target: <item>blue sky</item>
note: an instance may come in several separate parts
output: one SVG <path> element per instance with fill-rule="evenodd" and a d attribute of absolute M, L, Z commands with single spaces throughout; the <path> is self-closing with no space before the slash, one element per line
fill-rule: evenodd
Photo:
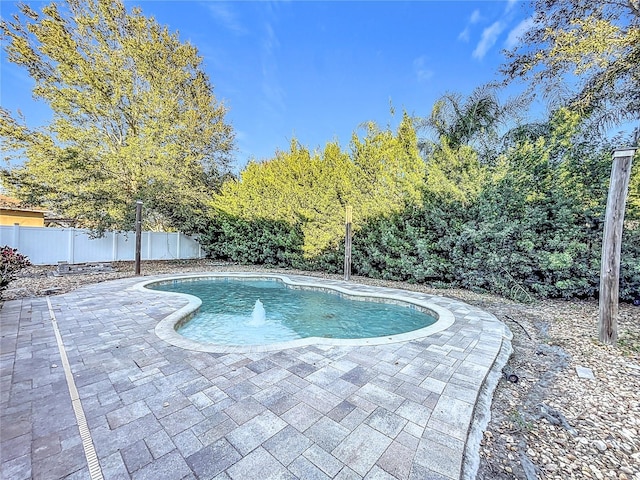
<path fill-rule="evenodd" d="M 516 44 L 531 15 L 529 4 L 523 1 L 314 1 L 296 0 L 285 2 L 248 1 L 126 0 L 127 7 L 140 6 L 146 16 L 152 16 L 198 48 L 204 59 L 204 66 L 215 87 L 214 94 L 229 107 L 228 119 L 237 133 L 236 167 L 240 168 L 251 158 L 258 160 L 272 158 L 277 149 L 286 150 L 292 137 L 312 149 L 323 147 L 327 141 L 338 140 L 343 148 L 347 148 L 352 134 L 365 122 L 374 121 L 383 127 L 396 125 L 403 109 L 417 116 L 427 116 L 437 98 L 447 92 L 458 92 L 467 95 L 477 86 L 500 78 L 498 68 L 505 61 L 501 51 Z M 2 52 L 0 98 L 2 106 L 13 112 L 20 108 L 30 126 L 42 125 L 50 116 L 46 105 L 31 99 L 32 82 L 25 71 L 8 62 Z M 0 0 L 1 14 L 4 19 L 15 11 L 15 1 Z M 49 2 L 27 2 L 38 10 Z M 394 118 L 390 113 L 391 104 L 397 113 Z"/>

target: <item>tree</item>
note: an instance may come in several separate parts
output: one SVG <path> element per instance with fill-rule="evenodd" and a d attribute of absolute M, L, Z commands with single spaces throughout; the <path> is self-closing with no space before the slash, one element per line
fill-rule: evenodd
<path fill-rule="evenodd" d="M 475 89 L 467 99 L 457 93 L 447 93 L 436 101 L 429 117 L 422 119 L 421 126 L 435 133 L 436 138 L 434 142 L 422 142 L 422 147 L 428 154 L 438 149 L 446 137 L 447 147 L 456 149 L 464 145 L 469 145 L 489 156 L 495 156 L 494 151 L 499 139 L 499 128 L 508 121 L 516 116 L 518 111 L 522 110 L 526 97 L 517 97 L 502 103 L 498 96 L 498 86 L 494 84 L 486 84 Z"/>
<path fill-rule="evenodd" d="M 425 165 L 418 148 L 414 119 L 404 112 L 403 117 L 395 133 L 388 128 L 382 130 L 373 122 L 366 123 L 366 135 L 361 140 L 354 132 L 351 142 L 351 157 L 357 170 L 354 182 L 359 196 L 350 200 L 354 208 L 354 226 L 357 226 L 361 219 L 388 214 L 402 210 L 408 204 L 420 203 L 424 181 Z"/>
<path fill-rule="evenodd" d="M 447 202 L 458 202 L 465 206 L 476 200 L 487 179 L 488 169 L 480 163 L 477 153 L 469 145 L 464 145 L 453 148 L 449 146 L 448 138 L 443 135 L 441 144 L 438 149 L 433 152 L 426 165 L 425 190 L 432 197 Z"/>
<path fill-rule="evenodd" d="M 79 224 L 100 231 L 106 228 L 126 229 L 132 226 L 135 199 L 144 200 L 148 219 L 169 228 L 197 229 L 197 216 L 203 214 L 207 199 L 228 170 L 234 143 L 234 131 L 224 120 L 227 108 L 215 99 L 211 83 L 201 66 L 202 59 L 194 46 L 180 41 L 177 33 L 172 33 L 136 8 L 128 14 L 122 0 L 66 0 L 62 6 L 53 2 L 38 13 L 25 4 L 19 5 L 20 13 L 0 24 L 9 61 L 25 68 L 35 82 L 33 96 L 49 104 L 53 112 L 52 122 L 42 129 L 31 130 L 4 109 L 0 112 L 0 131 L 3 149 L 9 159 L 18 158 L 23 166 L 2 170 L 3 183 L 16 197 L 48 207 L 77 220 Z"/>
<path fill-rule="evenodd" d="M 595 118 L 599 126 L 616 125 L 627 120 L 637 120 L 640 116 L 640 3 L 636 0 L 602 0 L 598 1 L 570 0 L 534 0 L 533 27 L 525 33 L 519 45 L 508 54 L 509 61 L 502 69 L 508 79 L 523 78 L 531 80 L 533 86 L 541 86 L 548 96 L 569 91 L 559 99 L 559 104 L 566 104 L 584 116 Z"/>
<path fill-rule="evenodd" d="M 258 219 L 273 222 L 285 222 L 300 229 L 304 237 L 303 252 L 308 259 L 329 248 L 335 249 L 344 237 L 344 206 L 353 205 L 353 224 L 356 229 L 370 218 L 400 211 L 408 204 L 420 203 L 424 176 L 424 163 L 418 152 L 413 120 L 405 113 L 396 132 L 386 129 L 382 130 L 372 123 L 367 124 L 366 136 L 362 139 L 353 134 L 350 154 L 342 151 L 338 144 L 329 142 L 323 151 L 312 153 L 296 140 L 292 140 L 289 151 L 279 151 L 273 159 L 260 163 L 251 162 L 241 173 L 239 179 L 226 182 L 214 197 L 212 203 L 215 209 L 227 215 L 259 224 Z"/>
<path fill-rule="evenodd" d="M 273 222 L 285 222 L 294 227 L 300 227 L 304 235 L 304 251 L 308 254 L 316 254 L 329 244 L 335 241 L 342 232 L 343 224 L 334 217 L 343 215 L 343 208 L 340 198 L 349 198 L 348 190 L 344 191 L 344 184 L 351 185 L 354 170 L 347 155 L 341 152 L 339 146 L 333 142 L 326 145 L 325 153 L 311 152 L 294 138 L 291 142 L 289 151 L 277 151 L 275 158 L 260 163 L 250 162 L 240 175 L 239 179 L 225 182 L 218 195 L 214 195 L 212 203 L 215 209 L 226 215 L 253 222 L 255 226 L 269 225 Z"/>

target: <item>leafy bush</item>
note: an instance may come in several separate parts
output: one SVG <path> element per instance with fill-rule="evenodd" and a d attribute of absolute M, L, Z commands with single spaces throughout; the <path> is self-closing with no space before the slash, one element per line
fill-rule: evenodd
<path fill-rule="evenodd" d="M 426 205 L 420 212 L 413 209 L 398 215 L 378 218 L 371 221 L 355 234 L 353 244 L 353 273 L 376 278 L 462 287 L 477 291 L 487 291 L 524 301 L 537 297 L 578 298 L 594 297 L 598 295 L 602 241 L 602 221 L 587 223 L 582 214 L 564 199 L 557 198 L 547 202 L 517 206 L 516 198 L 510 197 L 510 206 L 501 204 L 505 199 L 493 196 L 488 189 L 476 205 L 465 208 L 455 204 Z M 632 300 L 640 291 L 640 228 L 626 228 L 623 237 L 620 294 L 622 300 Z M 499 195 L 508 194 L 504 188 Z"/>
<path fill-rule="evenodd" d="M 290 225 L 285 222 L 265 219 L 246 220 L 241 218 L 220 213 L 211 223 L 205 233 L 201 234 L 199 240 L 203 247 L 212 257 L 245 264 L 250 263 L 281 267 L 287 267 L 298 266 L 302 260 L 303 236 L 299 227 Z"/>
<path fill-rule="evenodd" d="M 447 212 L 433 205 L 433 209 L 419 209 L 411 207 L 399 214 L 373 219 L 354 235 L 352 256 L 354 273 L 375 278 L 416 282 L 447 282 L 452 280 L 452 266 L 448 253 L 452 239 L 455 235 L 455 222 L 449 222 L 453 217 L 444 218 Z"/>
<path fill-rule="evenodd" d="M 440 146 L 432 151 L 425 164 L 425 176 L 420 194 L 395 196 L 394 208 L 386 208 L 389 198 L 382 187 L 393 180 L 380 158 L 403 156 L 399 147 L 416 140 L 412 135 L 397 136 L 404 141 L 382 141 L 390 135 L 372 135 L 364 142 L 354 142 L 351 159 L 334 145 L 326 150 L 323 159 L 309 160 L 294 147 L 289 154 L 267 165 L 253 166 L 255 176 L 245 175 L 247 193 L 258 191 L 259 195 L 229 196 L 229 204 L 246 212 L 220 214 L 205 236 L 205 245 L 213 256 L 240 262 L 311 269 L 334 273 L 342 273 L 344 254 L 342 207 L 345 202 L 354 205 L 352 273 L 369 277 L 465 288 L 496 293 L 520 300 L 530 300 L 535 297 L 582 298 L 598 296 L 604 218 L 611 164 L 611 144 L 590 134 L 580 135 L 576 116 L 562 110 L 545 127 L 508 145 L 497 158 L 483 159 L 469 146 L 453 146 L 443 137 Z M 640 169 L 634 167 L 622 246 L 620 299 L 633 300 L 640 293 L 640 208 L 637 199 Z M 277 212 L 279 207 L 302 206 L 286 219 L 252 218 Z M 249 188 L 251 177 L 259 185 L 278 179 L 280 188 Z M 401 172 L 406 168 L 394 164 L 391 172 Z M 264 202 L 270 194 L 280 203 Z M 415 152 L 409 147 L 407 157 L 413 158 Z M 411 185 L 416 186 L 414 167 Z M 314 249 L 307 248 L 312 236 Z M 346 174 L 356 168 L 358 175 Z M 233 183 L 226 190 L 240 187 Z M 269 170 L 278 167 L 277 175 Z"/>
<path fill-rule="evenodd" d="M 443 189 L 446 185 L 424 193 L 425 201 L 421 209 L 410 208 L 399 214 L 372 219 L 354 237 L 354 268 L 357 273 L 370 277 L 455 286 L 496 293 L 520 300 L 529 300 L 535 297 L 584 298 L 598 296 L 604 213 L 609 180 L 610 154 L 607 146 L 598 148 L 589 143 L 579 144 L 568 150 L 559 147 L 550 140 L 540 139 L 507 152 L 486 177 L 477 196 L 460 198 Z M 631 211 L 623 237 L 620 288 L 620 299 L 632 300 L 640 290 L 640 224 Z"/>
<path fill-rule="evenodd" d="M 5 245 L 6 246 L 0 247 L 0 291 L 4 290 L 10 282 L 17 277 L 17 272 L 22 269 L 25 268 L 31 264 L 28 258 L 20 253 L 16 249 Z"/>
<path fill-rule="evenodd" d="M 621 257 L 620 286 L 619 297 L 625 300 L 630 301 L 640 298 L 640 222 L 636 221 L 634 222 L 629 222 L 629 228 L 624 229 Z"/>
<path fill-rule="evenodd" d="M 343 151 L 336 141 L 328 143 L 322 151 L 311 151 L 293 139 L 289 150 L 277 152 L 275 158 L 261 162 L 250 162 L 237 178 L 226 182 L 221 189 L 212 199 L 212 206 L 227 215 L 241 218 L 248 222 L 263 220 L 285 222 L 298 228 L 303 234 L 303 251 L 306 259 L 322 255 L 327 251 L 334 249 L 344 236 L 344 222 L 345 206 L 354 205 L 353 227 L 358 229 L 366 219 L 403 210 L 405 202 L 419 202 L 425 164 L 419 153 L 412 119 L 405 113 L 396 132 L 386 129 L 379 129 L 373 122 L 367 125 L 366 136 L 361 139 L 354 133 L 350 152 Z"/>

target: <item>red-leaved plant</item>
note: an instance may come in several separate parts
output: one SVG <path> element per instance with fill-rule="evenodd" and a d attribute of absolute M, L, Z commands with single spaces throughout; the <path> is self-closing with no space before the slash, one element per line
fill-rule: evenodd
<path fill-rule="evenodd" d="M 0 291 L 4 290 L 9 283 L 16 278 L 18 271 L 30 265 L 31 264 L 27 256 L 21 254 L 14 248 L 4 245 L 6 246 L 0 247 Z"/>

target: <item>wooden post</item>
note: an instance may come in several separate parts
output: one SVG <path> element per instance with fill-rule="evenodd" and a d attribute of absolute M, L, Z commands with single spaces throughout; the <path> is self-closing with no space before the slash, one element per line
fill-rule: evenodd
<path fill-rule="evenodd" d="M 135 225 L 136 231 L 135 240 L 135 275 L 138 276 L 140 275 L 141 253 L 141 236 L 142 238 L 141 227 L 142 208 L 143 202 L 140 200 L 136 200 L 136 220 Z"/>
<path fill-rule="evenodd" d="M 351 238 L 352 216 L 352 206 L 346 206 L 345 231 L 345 247 L 344 270 L 344 280 L 349 282 L 351 273 Z"/>
<path fill-rule="evenodd" d="M 617 338 L 617 324 L 619 293 L 619 278 L 621 250 L 625 205 L 630 178 L 632 161 L 636 148 L 616 149 L 613 154 L 612 170 L 606 209 L 603 238 L 599 299 L 599 339 L 602 343 L 615 345 Z"/>

